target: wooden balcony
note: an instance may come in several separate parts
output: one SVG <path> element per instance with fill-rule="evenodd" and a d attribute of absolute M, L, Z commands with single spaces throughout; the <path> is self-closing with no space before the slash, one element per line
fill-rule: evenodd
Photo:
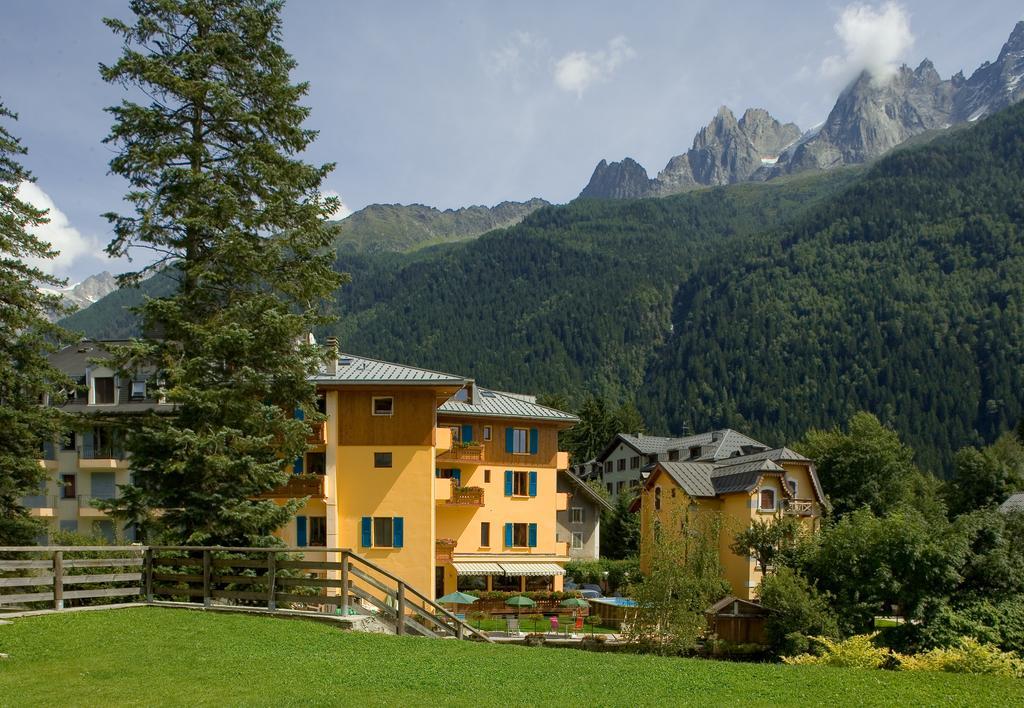
<path fill-rule="evenodd" d="M 439 461 L 483 462 L 485 458 L 484 447 L 481 443 L 453 443 L 451 449 L 446 452 L 438 454 L 436 459 Z"/>
<path fill-rule="evenodd" d="M 791 516 L 802 516 L 804 517 L 817 515 L 817 503 L 811 500 L 798 500 L 792 499 L 783 501 L 783 514 Z"/>
<path fill-rule="evenodd" d="M 453 561 L 454 550 L 457 543 L 455 539 L 442 538 L 436 540 L 435 547 L 435 561 L 440 564 L 449 563 Z"/>
<path fill-rule="evenodd" d="M 308 445 L 326 445 L 326 424 L 325 420 L 320 422 L 311 424 L 312 432 L 308 439 Z"/>
<path fill-rule="evenodd" d="M 484 489 L 481 487 L 453 487 L 450 498 L 446 502 L 446 506 L 475 507 L 484 507 Z"/>
<path fill-rule="evenodd" d="M 321 499 L 325 498 L 324 475 L 291 475 L 286 484 L 257 497 L 263 499 L 294 498 L 309 497 Z"/>

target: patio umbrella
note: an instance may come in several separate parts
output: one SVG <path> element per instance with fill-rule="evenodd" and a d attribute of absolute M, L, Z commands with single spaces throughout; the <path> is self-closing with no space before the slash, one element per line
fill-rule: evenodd
<path fill-rule="evenodd" d="M 465 604 L 471 604 L 477 601 L 479 598 L 468 594 L 456 591 L 437 599 L 436 603 L 443 604 L 454 604 L 458 605 Z"/>
<path fill-rule="evenodd" d="M 584 599 L 575 597 L 571 597 L 564 600 L 560 603 L 562 607 L 580 608 L 584 608 L 589 607 L 589 603 Z"/>
<path fill-rule="evenodd" d="M 523 596 L 513 596 L 506 600 L 505 604 L 516 608 L 517 619 L 519 615 L 520 608 L 525 607 L 532 607 L 536 605 L 534 601 L 527 597 Z"/>

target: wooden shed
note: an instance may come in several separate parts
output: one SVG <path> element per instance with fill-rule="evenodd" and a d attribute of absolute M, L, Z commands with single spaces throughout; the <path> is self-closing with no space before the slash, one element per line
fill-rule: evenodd
<path fill-rule="evenodd" d="M 720 640 L 740 644 L 767 644 L 765 629 L 766 620 L 771 611 L 756 602 L 740 599 L 733 596 L 726 596 L 712 606 L 706 611 L 709 634 Z"/>

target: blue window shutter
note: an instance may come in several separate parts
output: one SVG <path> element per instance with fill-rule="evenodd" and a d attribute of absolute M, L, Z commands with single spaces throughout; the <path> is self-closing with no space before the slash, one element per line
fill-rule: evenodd
<path fill-rule="evenodd" d="M 294 418 L 298 420 L 304 420 L 304 412 L 301 408 L 297 408 L 294 412 Z"/>
<path fill-rule="evenodd" d="M 461 471 L 458 469 L 451 469 L 452 478 L 456 480 L 456 484 L 461 487 Z"/>
<path fill-rule="evenodd" d="M 299 475 L 304 473 L 304 458 L 301 456 L 295 459 L 293 466 L 293 474 Z"/>
<path fill-rule="evenodd" d="M 508 497 L 512 496 L 513 492 L 513 470 L 505 470 L 504 489 L 504 495 Z"/>
<path fill-rule="evenodd" d="M 537 523 L 530 523 L 528 526 L 528 546 L 534 549 L 537 545 Z"/>
<path fill-rule="evenodd" d="M 505 547 L 513 547 L 513 523 L 506 523 L 504 527 Z"/>
<path fill-rule="evenodd" d="M 537 454 L 539 449 L 539 432 L 537 428 L 531 428 L 529 431 L 530 454 Z"/>
<path fill-rule="evenodd" d="M 393 517 L 393 548 L 402 548 L 404 540 L 404 517 Z"/>
<path fill-rule="evenodd" d="M 461 434 L 463 444 L 464 443 L 472 442 L 473 438 L 473 426 L 470 424 L 463 424 Z"/>
<path fill-rule="evenodd" d="M 299 547 L 307 547 L 307 517 L 303 516 L 296 516 L 296 545 Z"/>
<path fill-rule="evenodd" d="M 361 517 L 361 546 L 366 547 L 372 547 L 372 517 Z"/>
<path fill-rule="evenodd" d="M 511 426 L 506 429 L 506 453 L 512 453 L 514 448 L 514 430 Z"/>
<path fill-rule="evenodd" d="M 530 471 L 528 479 L 528 492 L 530 497 L 534 497 L 537 496 L 537 471 Z"/>

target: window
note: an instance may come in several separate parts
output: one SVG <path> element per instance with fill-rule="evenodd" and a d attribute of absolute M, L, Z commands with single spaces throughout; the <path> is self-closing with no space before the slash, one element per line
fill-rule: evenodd
<path fill-rule="evenodd" d="M 115 392 L 114 377 L 97 377 L 93 379 L 94 391 L 94 404 L 113 404 L 115 401 Z"/>
<path fill-rule="evenodd" d="M 673 487 L 670 492 L 670 496 L 673 498 L 677 497 L 676 496 L 676 489 L 677 488 Z"/>
<path fill-rule="evenodd" d="M 392 416 L 394 411 L 394 404 L 393 397 L 373 397 L 372 402 L 372 414 L 375 416 Z"/>
<path fill-rule="evenodd" d="M 634 488 L 638 486 L 639 484 L 639 480 L 633 479 L 634 480 L 630 480 L 629 484 L 630 488 Z"/>
<path fill-rule="evenodd" d="M 512 438 L 512 454 L 529 454 L 529 430 L 517 428 L 513 429 Z"/>
<path fill-rule="evenodd" d="M 132 400 L 141 400 L 145 398 L 146 394 L 146 381 L 131 381 L 131 389 L 130 396 Z"/>
<path fill-rule="evenodd" d="M 394 540 L 394 522 L 393 517 L 373 517 L 373 547 L 392 547 Z"/>
<path fill-rule="evenodd" d="M 481 532 L 480 541 L 480 547 L 490 547 L 490 522 L 482 522 L 480 528 Z"/>
<path fill-rule="evenodd" d="M 454 479 L 459 483 L 461 483 L 461 471 L 457 468 L 443 469 L 439 468 L 435 470 L 435 477 L 441 479 Z"/>
<path fill-rule="evenodd" d="M 617 494 L 621 494 L 624 488 L 625 484 L 622 480 L 616 484 L 616 492 Z"/>
<path fill-rule="evenodd" d="M 309 518 L 309 546 L 326 546 L 326 540 L 327 530 L 326 517 L 313 516 Z"/>
<path fill-rule="evenodd" d="M 679 450 L 669 450 L 668 455 L 668 461 L 679 461 Z"/>
<path fill-rule="evenodd" d="M 775 491 L 771 489 L 762 489 L 760 493 L 760 505 L 759 509 L 762 511 L 775 511 Z"/>
<path fill-rule="evenodd" d="M 612 461 L 606 461 L 604 464 L 604 471 L 607 473 L 611 473 L 613 470 L 613 465 Z"/>
<path fill-rule="evenodd" d="M 528 523 L 512 523 L 512 547 L 528 547 Z"/>
<path fill-rule="evenodd" d="M 662 491 L 660 487 L 655 487 L 654 494 L 654 507 L 656 511 L 660 511 L 662 506 Z"/>
<path fill-rule="evenodd" d="M 457 444 L 461 442 L 461 430 L 460 426 L 447 426 L 451 433 L 451 437 L 453 444 Z"/>
<path fill-rule="evenodd" d="M 326 395 L 321 393 L 316 396 L 316 411 L 322 415 L 327 415 Z"/>
<path fill-rule="evenodd" d="M 512 496 L 529 496 L 528 473 L 524 471 L 512 471 Z"/>
<path fill-rule="evenodd" d="M 583 513 L 584 511 L 582 507 L 572 507 L 570 510 L 570 523 L 578 524 L 579 523 L 583 523 Z"/>
<path fill-rule="evenodd" d="M 322 452 L 311 452 L 306 454 L 306 471 L 308 474 L 323 475 L 326 473 L 326 453 Z"/>
<path fill-rule="evenodd" d="M 640 465 L 640 458 L 637 454 L 636 456 L 631 457 L 630 463 L 630 469 L 639 469 Z"/>
<path fill-rule="evenodd" d="M 658 458 L 657 454 L 652 454 L 647 456 L 647 459 L 648 463 L 653 464 L 657 462 Z"/>
<path fill-rule="evenodd" d="M 491 441 L 492 437 L 492 430 L 491 426 L 483 426 L 483 441 Z"/>
<path fill-rule="evenodd" d="M 485 469 L 484 472 L 484 483 L 490 483 L 491 479 L 491 470 L 489 469 Z"/>
<path fill-rule="evenodd" d="M 614 490 L 613 483 L 608 483 L 606 484 L 607 490 L 609 494 L 614 494 Z"/>
<path fill-rule="evenodd" d="M 77 497 L 76 488 L 76 476 L 73 474 L 63 474 L 61 477 L 61 499 L 73 499 Z"/>
<path fill-rule="evenodd" d="M 573 532 L 572 535 L 571 548 L 576 550 L 583 549 L 583 536 L 582 532 Z"/>
<path fill-rule="evenodd" d="M 791 493 L 794 498 L 798 496 L 798 481 L 790 479 L 787 482 Z"/>
<path fill-rule="evenodd" d="M 392 468 L 392 452 L 374 452 L 374 468 Z"/>
<path fill-rule="evenodd" d="M 694 446 L 689 448 L 689 452 L 690 458 L 693 459 L 700 457 L 702 447 L 698 446 Z"/>
<path fill-rule="evenodd" d="M 625 458 L 624 458 L 617 460 L 617 471 L 624 471 L 626 467 L 626 462 Z"/>
<path fill-rule="evenodd" d="M 74 431 L 69 431 L 62 436 L 61 449 L 65 451 L 76 450 L 76 435 Z"/>

